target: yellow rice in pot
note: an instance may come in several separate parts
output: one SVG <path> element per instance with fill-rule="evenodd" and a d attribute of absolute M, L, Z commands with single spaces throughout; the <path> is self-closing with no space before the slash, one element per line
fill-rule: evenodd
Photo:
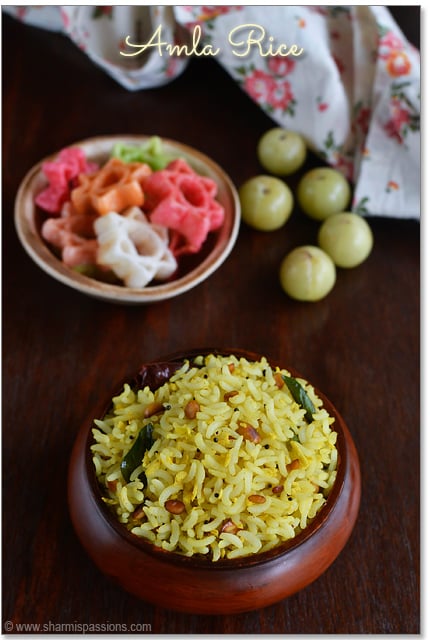
<path fill-rule="evenodd" d="M 242 357 L 207 355 L 184 363 L 160 388 L 153 392 L 148 387 L 134 391 L 127 383 L 119 395 L 112 400 L 112 408 L 103 420 L 95 420 L 94 443 L 91 447 L 96 474 L 105 494 L 104 499 L 122 523 L 133 533 L 166 550 L 188 555 L 205 554 L 214 561 L 223 558 L 235 558 L 265 551 L 293 537 L 307 526 L 324 504 L 336 477 L 337 460 L 336 433 L 331 427 L 334 420 L 323 407 L 313 388 L 304 379 L 300 381 L 315 409 L 310 421 L 306 419 L 304 408 L 296 402 L 280 375 L 291 376 L 286 369 L 273 370 L 265 358 L 253 363 Z M 142 429 L 152 424 L 152 443 L 127 481 L 123 476 L 121 464 Z"/>

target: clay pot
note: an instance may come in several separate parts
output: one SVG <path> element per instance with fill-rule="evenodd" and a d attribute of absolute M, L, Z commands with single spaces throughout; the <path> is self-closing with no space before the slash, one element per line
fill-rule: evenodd
<path fill-rule="evenodd" d="M 68 494 L 71 517 L 77 534 L 84 548 L 101 571 L 127 591 L 146 601 L 162 607 L 195 614 L 233 614 L 263 608 L 290 596 L 316 580 L 334 561 L 343 549 L 351 534 L 357 518 L 361 494 L 361 480 L 358 455 L 350 433 L 344 421 L 330 401 L 317 389 L 326 409 L 335 419 L 333 426 L 338 435 L 337 444 L 339 456 L 337 477 L 326 503 L 308 527 L 294 538 L 267 552 L 243 558 L 213 562 L 203 557 L 188 557 L 162 550 L 130 533 L 116 519 L 102 500 L 91 457 L 93 418 L 103 416 L 107 405 L 115 393 L 110 394 L 81 427 L 72 452 L 68 482 Z M 175 355 L 161 360 L 174 360 L 205 353 L 245 355 L 249 361 L 260 359 L 260 355 L 233 349 L 201 349 L 191 353 Z M 296 376 L 305 378 L 286 365 L 281 364 Z M 278 363 L 270 362 L 273 367 Z"/>

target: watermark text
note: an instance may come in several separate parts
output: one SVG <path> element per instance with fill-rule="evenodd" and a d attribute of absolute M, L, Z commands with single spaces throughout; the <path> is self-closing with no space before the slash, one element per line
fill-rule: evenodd
<path fill-rule="evenodd" d="M 44 623 L 17 623 L 9 620 L 4 623 L 3 627 L 5 633 L 24 633 L 28 634 L 47 633 L 65 634 L 108 633 L 106 634 L 121 633 L 125 634 L 130 633 L 151 633 L 152 629 L 151 624 L 147 623 L 134 623 L 130 624 L 109 622 L 109 621 L 98 623 L 83 623 L 75 621 L 68 623 L 58 623 L 51 621 Z"/>

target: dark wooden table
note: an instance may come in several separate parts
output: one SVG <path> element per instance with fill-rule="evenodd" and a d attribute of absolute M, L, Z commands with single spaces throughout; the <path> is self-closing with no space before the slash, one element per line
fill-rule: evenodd
<path fill-rule="evenodd" d="M 311 305 L 288 300 L 278 285 L 277 270 L 284 253 L 298 244 L 315 241 L 317 225 L 296 211 L 284 229 L 264 235 L 243 227 L 232 255 L 215 274 L 195 289 L 172 301 L 145 307 L 115 306 L 82 296 L 50 278 L 31 261 L 20 245 L 13 224 L 14 198 L 22 176 L 40 158 L 79 139 L 100 134 L 153 133 L 182 141 L 207 153 L 223 166 L 237 186 L 260 170 L 255 153 L 258 137 L 274 123 L 243 93 L 214 60 L 193 60 L 181 77 L 162 89 L 128 93 L 96 67 L 66 37 L 25 26 L 3 17 L 3 609 L 3 632 L 20 624 L 40 625 L 26 630 L 79 631 L 79 625 L 122 625 L 131 633 L 133 624 L 157 634 L 196 633 L 309 633 L 419 633 L 419 521 L 420 225 L 414 221 L 371 219 L 376 245 L 368 261 L 353 271 L 339 271 L 336 287 L 326 299 Z M 337 404 L 354 437 L 362 464 L 363 494 L 357 525 L 345 549 L 325 574 L 303 591 L 264 610 L 229 617 L 191 616 L 139 602 L 109 582 L 86 556 L 71 527 L 66 500 L 66 475 L 71 448 L 78 429 L 98 398 L 143 361 L 177 349 L 226 344 L 254 350 L 282 360 L 304 373 Z M 418 44 L 419 8 L 399 8 L 397 14 L 407 34 Z"/>

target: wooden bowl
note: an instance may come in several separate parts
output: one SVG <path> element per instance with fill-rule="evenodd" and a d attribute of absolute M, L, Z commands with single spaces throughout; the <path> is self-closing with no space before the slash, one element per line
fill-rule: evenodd
<path fill-rule="evenodd" d="M 93 418 L 104 416 L 111 397 L 123 388 L 123 383 L 96 408 L 92 417 L 84 422 L 78 434 L 71 456 L 68 480 L 68 496 L 71 518 L 76 532 L 84 548 L 101 571 L 127 591 L 144 600 L 162 607 L 195 614 L 233 614 L 263 608 L 290 596 L 316 580 L 335 560 L 345 545 L 354 527 L 358 513 L 361 494 L 361 480 L 358 456 L 350 433 L 344 421 L 330 401 L 316 389 L 326 409 L 335 419 L 333 426 L 338 435 L 337 444 L 339 459 L 337 476 L 326 503 L 308 527 L 291 540 L 269 551 L 242 558 L 213 562 L 203 557 L 188 557 L 162 550 L 132 534 L 120 523 L 101 499 L 102 495 L 96 476 L 91 456 Z M 191 352 L 175 354 L 159 361 L 175 361 L 200 354 L 243 355 L 250 361 L 260 360 L 260 355 L 235 349 L 202 349 Z M 300 375 L 288 368 L 295 376 Z"/>
<path fill-rule="evenodd" d="M 55 159 L 56 154 L 42 160 L 29 171 L 20 185 L 15 202 L 15 225 L 18 236 L 24 248 L 35 263 L 51 276 L 66 285 L 83 293 L 109 302 L 127 304 L 140 304 L 157 302 L 182 294 L 198 285 L 216 271 L 231 253 L 238 235 L 240 223 L 240 206 L 237 192 L 231 180 L 219 165 L 202 153 L 184 144 L 163 138 L 163 148 L 167 153 L 185 158 L 197 173 L 212 178 L 218 186 L 217 199 L 225 209 L 225 218 L 222 227 L 216 231 L 210 233 L 199 253 L 181 257 L 178 270 L 173 279 L 162 283 L 151 284 L 141 290 L 102 282 L 79 273 L 66 266 L 53 252 L 41 236 L 40 230 L 46 216 L 35 204 L 35 196 L 48 184 L 41 170 L 43 162 Z M 150 136 L 138 135 L 118 135 L 93 138 L 78 142 L 73 145 L 81 147 L 89 160 L 97 162 L 106 161 L 113 146 L 117 142 L 128 144 L 143 144 Z"/>

